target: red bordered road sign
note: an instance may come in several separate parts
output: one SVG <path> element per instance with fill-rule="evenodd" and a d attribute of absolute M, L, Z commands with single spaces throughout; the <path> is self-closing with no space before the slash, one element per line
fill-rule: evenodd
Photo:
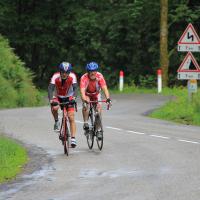
<path fill-rule="evenodd" d="M 186 56 L 178 69 L 177 72 L 200 72 L 200 68 L 196 60 L 191 52 L 188 52 Z M 195 68 L 196 69 L 190 69 L 191 63 L 193 63 L 193 64 Z"/>
<path fill-rule="evenodd" d="M 196 60 L 191 52 L 188 52 L 186 56 L 180 66 L 177 71 L 178 73 L 178 79 L 186 79 L 184 80 L 193 79 L 200 79 L 200 68 Z M 192 63 L 194 67 L 194 69 L 191 69 Z"/>
<path fill-rule="evenodd" d="M 200 52 L 200 39 L 192 24 L 190 23 L 185 30 L 178 42 L 178 51 L 185 51 Z"/>

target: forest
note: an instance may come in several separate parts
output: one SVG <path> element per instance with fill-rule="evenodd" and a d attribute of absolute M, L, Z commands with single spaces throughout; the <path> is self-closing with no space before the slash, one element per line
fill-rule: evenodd
<path fill-rule="evenodd" d="M 25 67 L 29 69 L 34 75 L 34 84 L 39 88 L 46 89 L 50 78 L 57 69 L 58 64 L 63 61 L 67 61 L 73 64 L 73 69 L 79 78 L 85 71 L 86 62 L 95 61 L 100 64 L 100 71 L 103 73 L 111 88 L 117 87 L 118 81 L 119 71 L 123 70 L 125 74 L 125 83 L 129 86 L 135 85 L 146 87 L 155 87 L 156 83 L 156 72 L 160 65 L 160 29 L 161 1 L 157 0 L 42 0 L 0 0 L 0 34 L 7 39 L 15 54 L 25 63 Z M 169 65 L 168 78 L 169 76 L 168 86 L 178 85 L 182 83 L 177 77 L 177 70 L 179 66 L 186 54 L 177 51 L 177 43 L 188 24 L 192 23 L 199 35 L 200 33 L 200 0 L 168 0 L 168 53 Z M 200 62 L 200 54 L 194 53 L 195 58 Z"/>

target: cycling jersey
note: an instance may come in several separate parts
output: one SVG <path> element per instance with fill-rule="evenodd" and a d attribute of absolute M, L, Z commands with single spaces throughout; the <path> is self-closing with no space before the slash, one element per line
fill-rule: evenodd
<path fill-rule="evenodd" d="M 88 74 L 89 73 L 86 73 L 81 77 L 80 82 L 80 88 L 84 88 L 85 90 L 85 94 L 88 96 L 97 96 L 100 92 L 101 88 L 102 88 L 107 85 L 106 84 L 105 80 L 103 76 L 100 72 L 97 72 L 96 75 L 96 79 L 94 80 L 89 79 Z"/>
<path fill-rule="evenodd" d="M 77 84 L 77 79 L 75 74 L 71 72 L 70 73 L 67 79 L 66 80 L 62 80 L 60 74 L 60 72 L 58 72 L 54 74 L 51 79 L 50 84 L 51 84 L 55 85 L 56 91 L 56 96 L 61 97 L 61 98 L 64 97 L 74 96 L 75 90 L 74 92 L 73 85 L 73 84 Z"/>

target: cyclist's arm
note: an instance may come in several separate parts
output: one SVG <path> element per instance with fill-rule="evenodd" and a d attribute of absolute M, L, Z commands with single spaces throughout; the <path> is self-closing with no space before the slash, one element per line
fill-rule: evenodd
<path fill-rule="evenodd" d="M 53 98 L 53 93 L 55 88 L 55 84 L 50 83 L 48 87 L 48 96 L 50 102 Z"/>
<path fill-rule="evenodd" d="M 74 93 L 73 97 L 74 96 L 76 98 L 77 98 L 78 92 L 78 84 L 77 83 L 73 83 L 72 85 Z"/>
<path fill-rule="evenodd" d="M 106 99 L 109 99 L 110 97 L 108 89 L 106 85 L 105 84 L 102 88 L 103 91 L 105 95 Z"/>
<path fill-rule="evenodd" d="M 84 102 L 86 99 L 87 99 L 85 93 L 85 88 L 80 88 L 81 97 Z"/>

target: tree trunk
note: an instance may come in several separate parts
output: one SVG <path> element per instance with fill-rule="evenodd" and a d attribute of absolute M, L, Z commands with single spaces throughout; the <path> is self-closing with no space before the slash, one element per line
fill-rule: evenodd
<path fill-rule="evenodd" d="M 161 11 L 160 20 L 160 66 L 162 70 L 162 75 L 163 85 L 165 88 L 168 84 L 168 71 L 169 65 L 168 48 L 168 0 L 160 0 Z"/>

